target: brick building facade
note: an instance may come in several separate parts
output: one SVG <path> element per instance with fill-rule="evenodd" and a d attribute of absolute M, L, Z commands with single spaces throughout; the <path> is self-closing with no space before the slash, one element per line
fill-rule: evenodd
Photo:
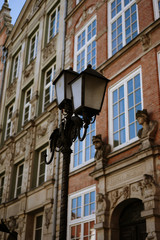
<path fill-rule="evenodd" d="M 106 158 L 95 162 L 86 160 L 86 165 L 81 162 L 81 146 L 75 146 L 73 160 L 75 167 L 71 165 L 71 169 L 69 181 L 69 194 L 68 239 L 90 239 L 95 238 L 99 240 L 106 239 L 160 239 L 160 230 L 159 226 L 160 218 L 159 213 L 160 209 L 159 194 L 160 175 L 159 168 L 159 131 L 156 126 L 160 116 L 159 105 L 160 40 L 159 39 L 160 30 L 159 25 L 159 1 L 146 1 L 142 0 L 138 1 L 130 0 L 132 1 L 92 1 L 89 0 L 85 1 L 68 1 L 68 15 L 66 19 L 66 56 L 65 61 L 66 67 L 73 65 L 75 71 L 82 71 L 89 63 L 111 81 L 108 84 L 101 114 L 96 119 L 96 127 L 95 131 L 96 135 L 101 134 L 104 143 L 111 146 L 111 151 Z M 150 133 L 142 135 L 140 134 L 142 126 L 137 123 L 136 116 L 136 112 L 146 108 L 148 113 L 148 118 L 147 122 L 154 126 L 154 136 L 151 141 Z M 94 200 L 96 203 L 96 208 L 91 213 L 87 208 L 88 204 L 92 209 Z M 90 196 L 96 191 L 96 198 Z M 87 156 L 87 145 L 85 152 Z M 91 132 L 90 137 L 94 136 Z M 77 154 L 79 158 L 77 161 Z"/>

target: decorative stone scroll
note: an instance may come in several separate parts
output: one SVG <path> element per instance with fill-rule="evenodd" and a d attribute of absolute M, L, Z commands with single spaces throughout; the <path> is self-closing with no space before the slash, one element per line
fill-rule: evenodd
<path fill-rule="evenodd" d="M 107 162 L 107 154 L 110 152 L 111 148 L 109 144 L 105 144 L 102 140 L 100 133 L 99 135 L 93 136 L 92 141 L 95 146 L 96 151 L 95 154 L 94 158 L 96 162 L 96 165 L 95 170 L 97 170 L 104 167 Z"/>
<path fill-rule="evenodd" d="M 130 194 L 130 191 L 129 186 L 124 186 L 122 189 L 116 190 L 111 193 L 111 208 L 115 208 L 115 206 L 116 206 L 119 199 L 125 200 L 129 198 Z"/>
<path fill-rule="evenodd" d="M 146 109 L 142 109 L 144 110 L 138 110 L 136 114 L 136 118 L 140 125 L 142 125 L 142 127 L 138 132 L 138 137 L 140 138 L 141 144 L 140 150 L 142 150 L 152 146 L 154 142 L 155 136 L 158 128 L 158 124 L 157 121 L 151 121 L 149 118 L 149 117 L 148 113 Z"/>

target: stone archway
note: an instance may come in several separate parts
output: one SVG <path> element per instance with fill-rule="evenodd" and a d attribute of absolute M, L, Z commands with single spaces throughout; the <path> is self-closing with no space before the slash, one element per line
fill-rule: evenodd
<path fill-rule="evenodd" d="M 145 240 L 146 236 L 146 221 L 145 219 L 141 217 L 141 213 L 144 209 L 144 206 L 141 200 L 137 199 L 128 199 L 119 204 L 114 210 L 112 215 L 111 222 L 111 240 Z"/>

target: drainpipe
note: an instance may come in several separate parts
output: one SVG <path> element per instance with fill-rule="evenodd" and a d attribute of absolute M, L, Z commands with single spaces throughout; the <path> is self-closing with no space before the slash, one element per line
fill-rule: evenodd
<path fill-rule="evenodd" d="M 8 51 L 6 47 L 4 46 L 3 45 L 2 51 L 2 55 L 1 60 L 3 64 L 3 68 L 2 79 L 2 85 L 0 89 L 0 109 L 1 107 L 2 95 L 4 83 L 5 73 L 6 66 L 6 62 Z"/>
<path fill-rule="evenodd" d="M 57 152 L 56 157 L 56 162 L 55 177 L 54 192 L 54 196 L 53 213 L 53 231 L 52 240 L 55 240 L 56 238 L 56 226 L 57 214 L 58 196 L 59 177 L 59 172 L 60 156 L 60 152 Z M 62 57 L 61 62 L 62 60 L 62 64 L 61 68 L 64 69 L 65 55 L 65 39 L 66 27 L 64 23 L 63 30 L 63 35 L 62 52 Z M 64 22 L 67 15 L 67 0 L 65 0 L 64 9 Z M 59 114 L 58 115 L 58 124 L 60 127 L 62 116 L 61 110 L 58 110 Z"/>

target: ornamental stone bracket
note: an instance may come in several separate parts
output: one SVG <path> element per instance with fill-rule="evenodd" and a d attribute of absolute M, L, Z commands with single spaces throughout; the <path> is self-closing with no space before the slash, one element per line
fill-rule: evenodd
<path fill-rule="evenodd" d="M 96 162 L 96 165 L 94 171 L 101 170 L 99 169 L 104 169 L 104 168 L 107 164 L 107 155 L 111 150 L 111 146 L 109 144 L 105 144 L 102 140 L 100 133 L 99 135 L 93 136 L 92 141 L 94 145 L 96 150 L 94 158 Z"/>
<path fill-rule="evenodd" d="M 138 136 L 140 139 L 141 144 L 140 149 L 141 150 L 143 150 L 153 146 L 154 145 L 154 141 L 156 133 L 158 129 L 158 123 L 159 122 L 150 120 L 149 115 L 146 109 L 142 109 L 144 110 L 138 110 L 136 114 L 136 118 L 140 125 L 142 125 L 142 127 L 138 132 Z"/>
<path fill-rule="evenodd" d="M 151 43 L 150 36 L 147 34 L 143 34 L 141 37 L 141 39 L 143 50 L 144 51 L 148 50 L 151 45 Z"/>

